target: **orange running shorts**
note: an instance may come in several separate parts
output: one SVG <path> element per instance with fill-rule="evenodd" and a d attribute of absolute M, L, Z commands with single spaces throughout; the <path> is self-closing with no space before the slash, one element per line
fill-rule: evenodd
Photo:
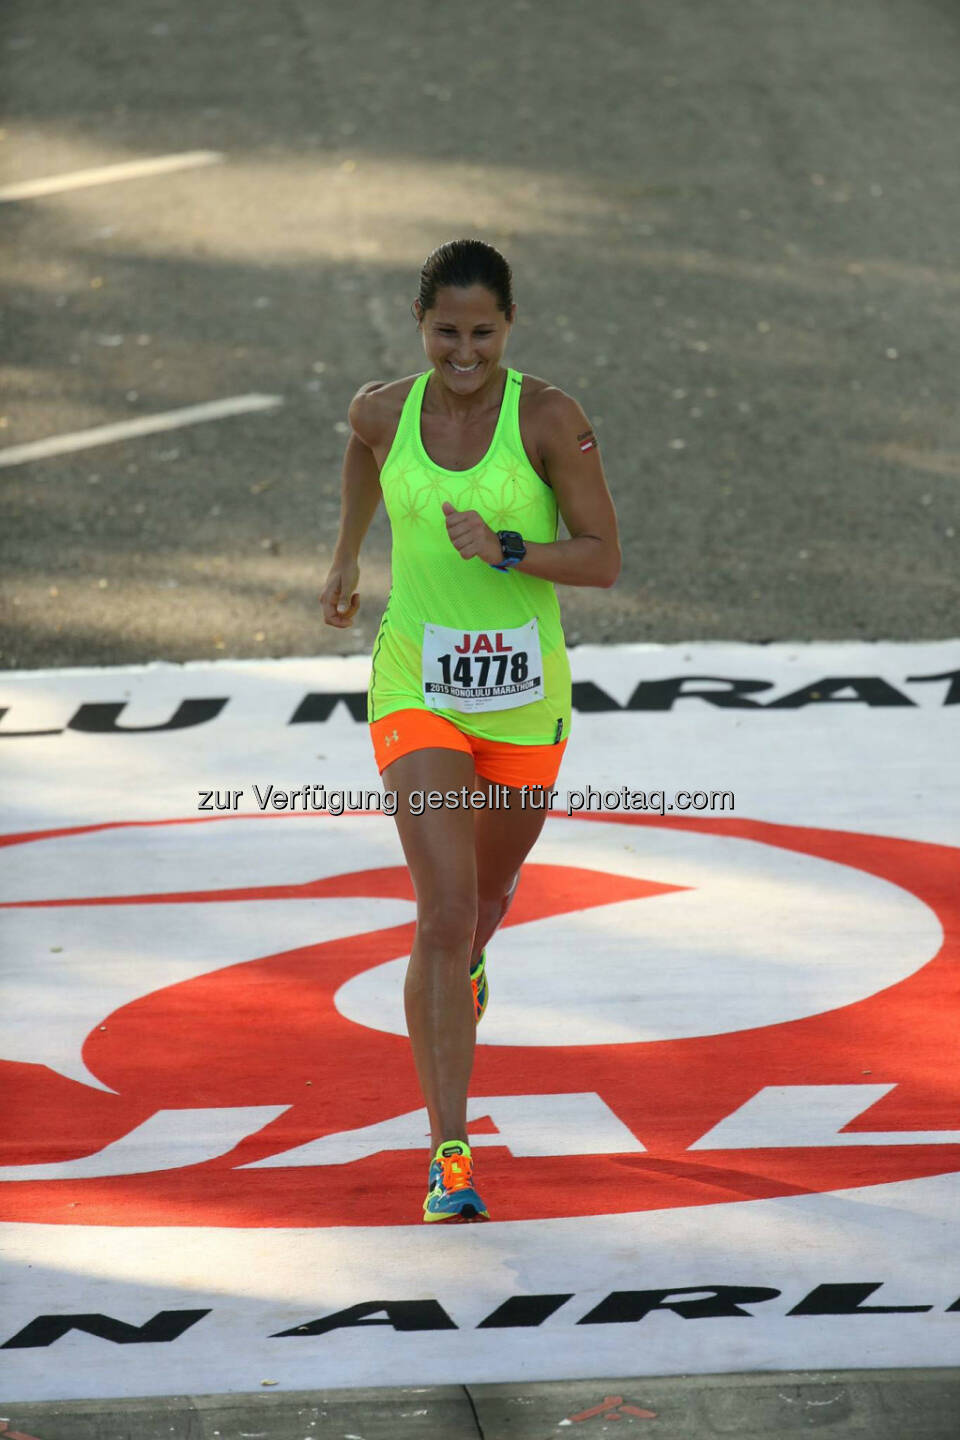
<path fill-rule="evenodd" d="M 492 741 L 467 734 L 443 716 L 421 708 L 409 708 L 395 711 L 371 723 L 370 729 L 377 767 L 380 773 L 394 761 L 416 750 L 436 747 L 457 750 L 473 756 L 476 774 L 495 783 L 519 788 L 539 786 L 550 787 L 555 783 L 567 741 L 563 740 L 555 744 L 521 744 Z"/>

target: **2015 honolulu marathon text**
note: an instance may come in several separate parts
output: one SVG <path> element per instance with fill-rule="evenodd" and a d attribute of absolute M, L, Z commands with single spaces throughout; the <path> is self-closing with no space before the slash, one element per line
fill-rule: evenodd
<path fill-rule="evenodd" d="M 398 791 L 370 789 L 330 789 L 319 783 L 289 789 L 252 784 L 248 801 L 246 788 L 199 790 L 197 808 L 200 812 L 282 811 L 327 813 L 336 816 L 349 812 L 381 811 L 388 816 L 396 815 L 399 805 Z M 567 790 L 563 804 L 567 816 L 585 812 L 643 812 L 663 815 L 672 811 L 733 811 L 735 807 L 733 791 L 677 790 L 670 799 L 664 789 L 641 790 L 628 787 L 597 789 L 589 785 L 584 789 Z M 416 815 L 441 808 L 506 810 L 513 808 L 554 811 L 561 804 L 555 788 L 536 786 L 511 787 L 490 782 L 485 790 L 472 789 L 468 786 L 445 790 L 411 790 L 407 797 L 409 812 Z"/>

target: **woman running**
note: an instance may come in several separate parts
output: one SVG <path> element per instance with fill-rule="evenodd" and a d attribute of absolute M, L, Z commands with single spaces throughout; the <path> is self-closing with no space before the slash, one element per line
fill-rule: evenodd
<path fill-rule="evenodd" d="M 392 531 L 392 588 L 373 648 L 368 717 L 377 766 L 387 789 L 397 792 L 396 823 L 417 898 L 416 934 L 405 980 L 404 1005 L 414 1059 L 431 1126 L 431 1159 L 423 1218 L 427 1223 L 489 1220 L 489 1213 L 475 1186 L 465 1110 L 478 1024 L 488 1001 L 485 947 L 508 911 L 524 861 L 542 829 L 570 729 L 572 683 L 554 584 L 611 587 L 621 568 L 617 524 L 593 429 L 580 405 L 560 389 L 500 364 L 516 313 L 510 267 L 499 251 L 477 239 L 460 239 L 442 245 L 426 259 L 413 308 L 430 368 L 414 376 L 363 385 L 348 408 L 351 431 L 344 459 L 340 532 L 321 600 L 325 624 L 349 628 L 358 609 L 359 550 L 382 493 Z M 423 803 L 430 790 L 447 797 L 440 809 Z M 561 515 L 572 538 L 556 539 Z"/>

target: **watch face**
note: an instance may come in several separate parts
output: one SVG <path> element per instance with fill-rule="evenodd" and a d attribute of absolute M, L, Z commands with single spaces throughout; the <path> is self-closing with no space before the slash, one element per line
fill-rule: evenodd
<path fill-rule="evenodd" d="M 516 532 L 502 531 L 497 533 L 501 543 L 501 548 L 505 559 L 514 558 L 518 560 L 523 558 L 526 548 L 520 534 Z"/>

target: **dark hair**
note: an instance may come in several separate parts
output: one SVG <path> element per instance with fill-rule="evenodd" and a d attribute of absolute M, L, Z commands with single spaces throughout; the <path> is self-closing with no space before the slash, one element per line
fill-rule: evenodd
<path fill-rule="evenodd" d="M 478 239 L 466 238 L 445 242 L 430 253 L 422 266 L 418 299 L 423 313 L 436 306 L 437 289 L 448 286 L 466 288 L 476 284 L 482 285 L 492 292 L 496 299 L 498 308 L 508 317 L 513 304 L 511 268 L 503 255 L 492 246 Z M 416 319 L 416 310 L 411 306 Z"/>

